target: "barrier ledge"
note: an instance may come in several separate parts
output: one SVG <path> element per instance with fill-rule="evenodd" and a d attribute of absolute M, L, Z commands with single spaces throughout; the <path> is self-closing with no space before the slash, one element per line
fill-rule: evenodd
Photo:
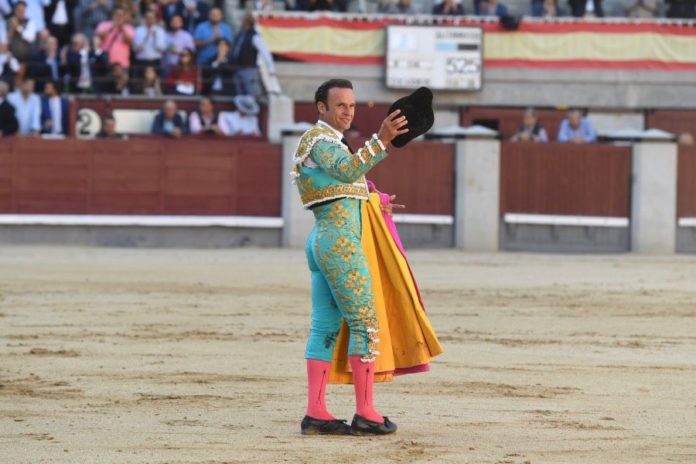
<path fill-rule="evenodd" d="M 629 227 L 629 219 L 620 217 L 575 216 L 571 215 L 552 215 L 530 214 L 506 213 L 504 216 L 504 222 L 514 224 L 528 224 L 545 225 L 568 226 L 584 226 L 607 227 Z"/>
<path fill-rule="evenodd" d="M 696 227 L 696 217 L 683 217 L 678 219 L 678 226 L 681 227 Z"/>
<path fill-rule="evenodd" d="M 231 216 L 187 216 L 157 215 L 114 215 L 50 214 L 0 214 L 0 225 L 34 225 L 67 226 L 133 226 L 156 227 L 228 227 L 251 228 L 271 228 L 278 229 L 283 227 L 283 219 L 279 217 Z"/>
<path fill-rule="evenodd" d="M 453 216 L 447 215 L 438 215 L 416 214 L 394 214 L 393 219 L 395 223 L 410 224 L 446 225 L 451 225 L 455 222 Z"/>

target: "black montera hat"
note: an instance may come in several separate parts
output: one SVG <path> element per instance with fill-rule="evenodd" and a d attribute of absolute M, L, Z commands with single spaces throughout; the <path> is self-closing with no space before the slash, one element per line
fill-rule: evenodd
<path fill-rule="evenodd" d="M 410 130 L 406 133 L 398 136 L 391 141 L 392 145 L 398 148 L 403 147 L 412 140 L 428 131 L 432 126 L 434 122 L 434 115 L 432 107 L 433 94 L 431 90 L 425 87 L 420 87 L 411 94 L 398 100 L 391 105 L 388 112 L 389 115 L 397 109 L 401 110 L 401 114 L 406 116 L 408 123 L 406 127 Z"/>

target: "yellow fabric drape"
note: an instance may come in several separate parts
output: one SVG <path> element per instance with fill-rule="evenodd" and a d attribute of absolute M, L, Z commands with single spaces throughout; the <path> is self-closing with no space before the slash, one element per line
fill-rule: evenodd
<path fill-rule="evenodd" d="M 375 362 L 375 381 L 379 382 L 392 381 L 394 374 L 394 370 L 408 368 L 426 364 L 443 351 L 421 303 L 408 264 L 393 240 L 382 215 L 379 196 L 372 192 L 368 201 L 362 202 L 362 247 L 367 258 L 371 276 L 375 307 L 379 324 L 379 340 L 378 349 L 380 353 Z M 352 383 L 352 375 L 347 357 L 348 337 L 348 330 L 344 320 L 338 337 L 329 376 L 329 383 Z"/>

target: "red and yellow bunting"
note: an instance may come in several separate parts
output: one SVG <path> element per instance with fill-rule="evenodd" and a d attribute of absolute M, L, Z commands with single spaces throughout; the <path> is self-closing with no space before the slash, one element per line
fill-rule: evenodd
<path fill-rule="evenodd" d="M 689 24 L 677 24 L 654 22 L 523 22 L 517 31 L 506 31 L 496 23 L 467 20 L 458 20 L 455 25 L 483 27 L 484 31 L 484 61 L 486 67 L 565 69 L 696 70 L 696 26 Z M 386 38 L 385 25 L 403 23 L 403 19 L 389 18 L 369 21 L 333 16 L 296 17 L 259 17 L 258 26 L 267 45 L 274 54 L 296 60 L 316 63 L 365 64 L 383 64 Z M 454 25 L 453 20 L 439 20 L 438 25 Z"/>

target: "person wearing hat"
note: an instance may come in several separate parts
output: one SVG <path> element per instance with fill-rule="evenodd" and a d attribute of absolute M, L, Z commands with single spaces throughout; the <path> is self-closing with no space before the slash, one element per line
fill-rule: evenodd
<path fill-rule="evenodd" d="M 301 433 L 306 434 L 388 434 L 396 431 L 396 424 L 376 411 L 373 401 L 373 388 L 379 339 L 379 326 L 374 304 L 371 276 L 361 242 L 361 205 L 370 196 L 365 174 L 387 157 L 387 146 L 397 137 L 409 133 L 408 120 L 399 110 L 392 111 L 384 120 L 379 130 L 354 154 L 346 145 L 343 133 L 351 127 L 355 109 L 355 100 L 352 83 L 344 79 L 331 79 L 321 84 L 315 92 L 315 102 L 319 115 L 319 121 L 302 135 L 293 158 L 294 166 L 292 173 L 304 207 L 314 212 L 315 224 L 306 243 L 306 253 L 312 280 L 312 312 L 310 332 L 305 354 L 308 382 L 308 397 L 307 412 L 301 423 Z M 325 402 L 325 390 L 342 321 L 346 323 L 348 329 L 347 360 L 351 367 L 356 401 L 356 413 L 350 425 L 328 413 Z"/>
<path fill-rule="evenodd" d="M 252 96 L 248 95 L 236 95 L 233 100 L 236 110 L 225 115 L 227 130 L 226 135 L 237 135 L 260 136 L 261 132 L 259 128 L 258 117 L 260 109 L 258 104 Z"/>

